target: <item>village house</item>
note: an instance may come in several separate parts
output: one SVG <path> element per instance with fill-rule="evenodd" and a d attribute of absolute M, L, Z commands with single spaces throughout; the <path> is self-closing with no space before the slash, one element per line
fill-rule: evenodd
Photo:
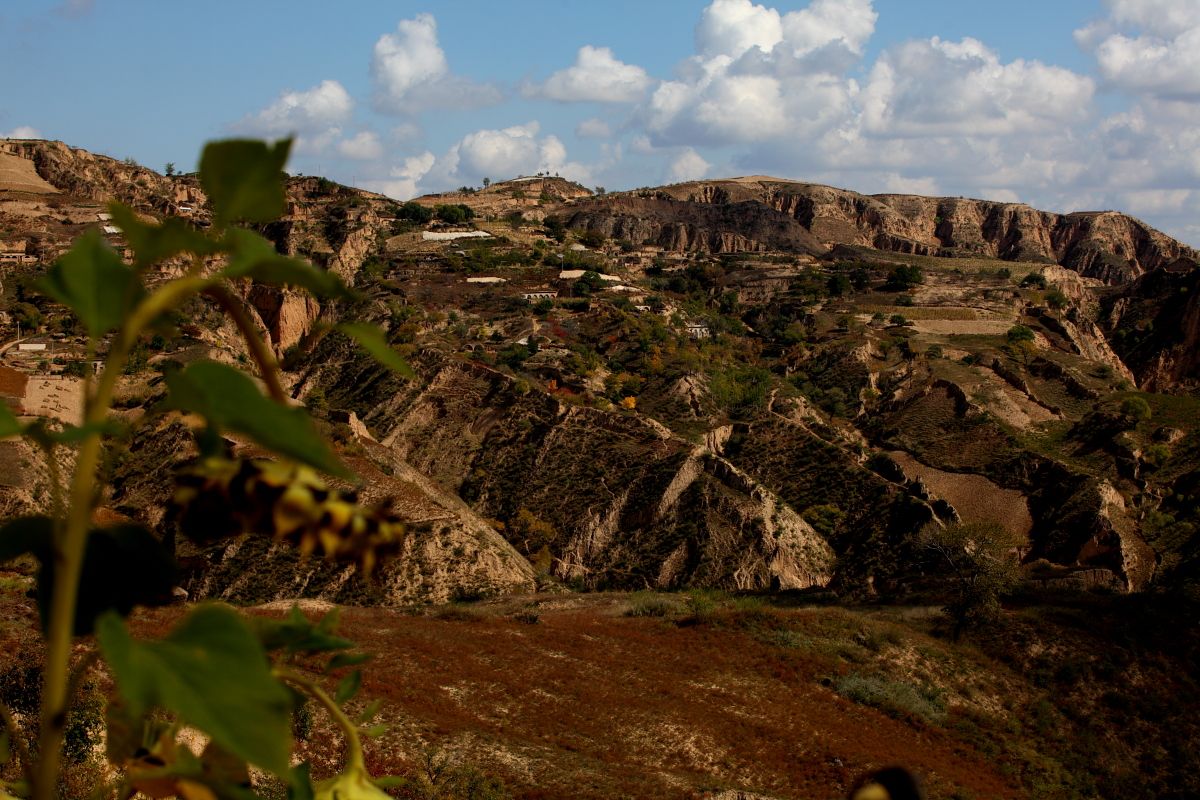
<path fill-rule="evenodd" d="M 499 277 L 489 276 L 476 276 L 466 278 L 466 283 L 483 284 L 497 284 L 506 283 L 507 279 Z"/>
<path fill-rule="evenodd" d="M 558 295 L 558 291 L 534 291 L 532 292 L 521 293 L 524 300 L 532 302 L 542 300 L 551 300 L 556 299 Z"/>
<path fill-rule="evenodd" d="M 710 338 L 711 336 L 711 330 L 707 324 L 703 323 L 697 323 L 693 322 L 685 325 L 685 333 L 691 338 L 696 340 Z"/>
<path fill-rule="evenodd" d="M 37 257 L 27 253 L 27 240 L 17 240 L 9 242 L 0 242 L 0 263 L 15 264 L 33 263 L 37 261 Z"/>

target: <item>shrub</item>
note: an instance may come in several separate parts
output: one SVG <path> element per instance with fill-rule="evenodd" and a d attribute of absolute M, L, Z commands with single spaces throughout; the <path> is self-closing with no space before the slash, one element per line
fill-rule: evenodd
<path fill-rule="evenodd" d="M 920 267 L 913 265 L 900 265 L 891 270 L 884 285 L 885 291 L 905 291 L 923 283 L 925 278 Z"/>
<path fill-rule="evenodd" d="M 1120 406 L 1120 413 L 1129 427 L 1133 427 L 1142 422 L 1149 420 L 1152 416 L 1152 412 L 1149 404 L 1144 398 L 1135 396 L 1124 399 Z"/>
<path fill-rule="evenodd" d="M 1009 343 L 1029 342 L 1034 341 L 1035 337 L 1033 330 L 1023 324 L 1019 324 L 1012 327 L 1007 331 L 1006 336 Z"/>

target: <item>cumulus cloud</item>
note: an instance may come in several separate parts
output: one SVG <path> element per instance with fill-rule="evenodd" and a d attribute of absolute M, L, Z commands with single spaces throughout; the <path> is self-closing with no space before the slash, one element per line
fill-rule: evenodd
<path fill-rule="evenodd" d="M 386 113 L 408 114 L 436 108 L 472 108 L 499 102 L 502 96 L 496 87 L 480 83 L 452 74 L 444 52 L 438 43 L 437 22 L 432 14 L 424 13 L 398 23 L 396 32 L 382 35 L 374 45 L 370 67 L 375 90 L 374 100 L 377 110 Z"/>
<path fill-rule="evenodd" d="M 676 183 L 702 179 L 708 172 L 711 165 L 692 148 L 687 148 L 671 163 L 668 173 L 668 181 Z"/>
<path fill-rule="evenodd" d="M 398 200 L 407 200 L 419 195 L 418 183 L 431 171 L 437 160 L 433 153 L 427 152 L 406 158 L 403 163 L 390 169 L 386 178 L 369 180 L 363 183 L 363 188 L 378 192 Z"/>
<path fill-rule="evenodd" d="M 524 92 L 527 96 L 544 98 L 561 102 L 584 102 L 629 103 L 639 101 L 651 84 L 650 76 L 641 67 L 624 63 L 617 59 L 610 48 L 585 45 L 579 50 L 574 64 L 570 67 L 552 74 L 542 85 L 526 85 Z"/>
<path fill-rule="evenodd" d="M 884 53 L 875 64 L 860 99 L 864 125 L 870 132 L 890 136 L 920 136 L 957 134 L 973 136 L 991 136 L 1045 130 L 1072 123 L 1090 104 L 1095 88 L 1092 80 L 1066 69 L 1020 59 L 1002 64 L 995 52 L 971 37 L 955 43 L 934 37 L 927 41 L 910 41 Z"/>
<path fill-rule="evenodd" d="M 340 141 L 337 146 L 338 153 L 348 158 L 358 160 L 377 160 L 383 155 L 384 149 L 376 133 L 369 131 L 362 131 L 352 137 Z"/>
<path fill-rule="evenodd" d="M 35 128 L 28 126 L 19 126 L 5 133 L 0 133 L 0 138 L 11 139 L 39 139 L 43 138 L 42 134 Z"/>
<path fill-rule="evenodd" d="M 1110 5 L 1110 17 L 1075 31 L 1076 40 L 1084 47 L 1093 51 L 1102 76 L 1109 85 L 1130 92 L 1170 99 L 1200 100 L 1200 0 L 1115 0 Z"/>
<path fill-rule="evenodd" d="M 354 160 L 371 161 L 383 157 L 384 148 L 378 134 L 370 130 L 363 130 L 351 135 L 344 135 L 344 128 L 352 119 L 356 103 L 343 86 L 336 80 L 325 80 L 316 86 L 302 91 L 286 90 L 274 101 L 258 112 L 247 116 L 231 127 L 236 131 L 257 136 L 274 137 L 292 136 L 296 138 L 294 149 L 297 154 L 311 156 L 332 155 Z"/>
<path fill-rule="evenodd" d="M 313 132 L 336 127 L 346 122 L 353 112 L 354 102 L 343 86 L 335 80 L 326 80 L 316 86 L 304 91 L 286 91 L 275 101 L 257 113 L 243 120 L 240 127 L 266 135 L 285 135 L 296 132 Z"/>
<path fill-rule="evenodd" d="M 611 137 L 612 133 L 610 125 L 604 120 L 597 118 L 590 118 L 584 120 L 577 125 L 575 131 L 575 135 L 580 138 L 589 138 L 602 139 Z"/>
<path fill-rule="evenodd" d="M 590 170 L 579 164 L 568 162 L 566 148 L 558 137 L 553 135 L 539 136 L 540 126 L 536 121 L 503 129 L 484 129 L 468 134 L 452 147 L 445 160 L 447 164 L 453 165 L 450 175 L 474 183 L 487 176 L 503 179 L 540 172 L 561 174 L 579 181 L 590 177 Z"/>

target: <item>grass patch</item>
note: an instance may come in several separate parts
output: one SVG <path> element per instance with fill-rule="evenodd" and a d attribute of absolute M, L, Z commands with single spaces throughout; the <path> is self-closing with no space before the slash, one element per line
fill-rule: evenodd
<path fill-rule="evenodd" d="M 914 719 L 927 723 L 940 723 L 945 719 L 946 711 L 944 703 L 937 692 L 928 688 L 921 688 L 905 682 L 851 672 L 835 681 L 835 688 L 838 693 L 855 702 L 876 708 L 894 717 Z"/>
<path fill-rule="evenodd" d="M 673 601 L 655 594 L 647 592 L 640 592 L 630 596 L 630 604 L 623 615 L 629 617 L 656 617 L 660 618 L 670 616 L 680 611 L 680 607 Z"/>

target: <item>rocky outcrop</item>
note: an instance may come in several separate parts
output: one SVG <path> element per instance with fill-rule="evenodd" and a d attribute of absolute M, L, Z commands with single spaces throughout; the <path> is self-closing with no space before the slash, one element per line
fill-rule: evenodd
<path fill-rule="evenodd" d="M 149 168 L 71 147 L 60 141 L 26 140 L 6 140 L 0 143 L 0 151 L 31 161 L 38 175 L 52 186 L 69 195 L 99 201 L 117 200 L 139 210 L 167 214 L 179 213 L 181 205 L 198 209 L 208 202 L 194 177 L 165 177 Z"/>
<path fill-rule="evenodd" d="M 330 399 L 359 413 L 397 456 L 467 500 L 477 514 L 502 521 L 514 545 L 529 546 L 519 521 L 533 517 L 539 521 L 555 575 L 593 587 L 668 588 L 696 585 L 733 589 L 800 588 L 827 583 L 832 573 L 833 551 L 791 506 L 732 463 L 635 416 L 568 404 L 539 391 L 521 393 L 515 380 L 485 366 L 426 356 L 426 386 L 388 396 L 334 392 Z M 322 378 L 344 388 L 364 380 L 330 372 Z"/>
<path fill-rule="evenodd" d="M 320 314 L 320 303 L 307 293 L 286 288 L 255 284 L 250 287 L 247 298 L 248 303 L 256 310 L 268 333 L 272 344 L 278 356 L 302 339 Z"/>
<path fill-rule="evenodd" d="M 1171 267 L 1144 276 L 1130 285 L 1107 295 L 1102 302 L 1101 319 L 1113 348 L 1136 377 L 1138 386 L 1147 391 L 1195 391 L 1200 388 L 1200 270 L 1195 263 L 1179 262 Z"/>
<path fill-rule="evenodd" d="M 1197 252 L 1133 218 L 1115 212 L 1049 213 L 1020 204 L 958 198 L 936 198 L 907 195 L 864 195 L 831 187 L 765 178 L 746 178 L 678 184 L 654 190 L 602 196 L 572 203 L 566 217 L 569 226 L 680 251 L 717 252 L 784 250 L 800 253 L 826 252 L 838 243 L 919 255 L 974 256 L 1058 264 L 1108 284 L 1123 283 Z"/>

